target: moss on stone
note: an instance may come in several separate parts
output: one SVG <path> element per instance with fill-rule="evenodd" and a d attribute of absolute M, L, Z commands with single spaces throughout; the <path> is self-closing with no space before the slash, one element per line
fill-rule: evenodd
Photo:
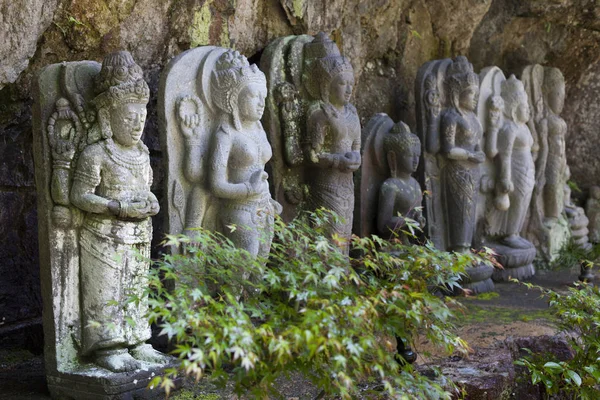
<path fill-rule="evenodd" d="M 210 43 L 209 37 L 210 35 L 210 27 L 212 19 L 212 15 L 210 9 L 211 1 L 207 1 L 194 13 L 192 23 L 189 29 L 189 33 L 191 41 L 190 47 L 193 48 L 202 45 L 206 45 Z"/>
<path fill-rule="evenodd" d="M 530 309 L 512 308 L 497 306 L 482 306 L 474 304 L 469 300 L 463 299 L 461 302 L 465 308 L 464 315 L 461 315 L 456 322 L 457 325 L 462 326 L 480 323 L 505 324 L 517 321 L 521 321 L 526 322 L 538 320 L 552 322 L 556 321 L 551 309 L 538 310 Z"/>

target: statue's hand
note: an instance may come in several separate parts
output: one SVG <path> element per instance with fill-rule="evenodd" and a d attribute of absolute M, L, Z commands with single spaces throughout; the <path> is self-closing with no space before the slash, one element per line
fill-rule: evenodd
<path fill-rule="evenodd" d="M 360 167 L 361 161 L 360 152 L 348 152 L 341 158 L 340 165 L 340 170 L 345 171 L 356 171 Z"/>
<path fill-rule="evenodd" d="M 130 219 L 144 219 L 156 214 L 152 213 L 153 206 L 151 202 L 144 200 L 140 201 L 138 200 L 128 202 L 121 202 L 121 208 L 118 214 L 122 217 Z"/>
<path fill-rule="evenodd" d="M 514 190 L 514 186 L 511 180 L 510 180 L 506 178 L 503 178 L 499 180 L 498 185 L 498 189 L 500 193 L 509 193 L 513 191 Z"/>
<path fill-rule="evenodd" d="M 69 162 L 73 160 L 75 153 L 75 147 L 72 141 L 61 139 L 57 139 L 52 150 L 53 160 L 67 161 Z"/>
<path fill-rule="evenodd" d="M 485 153 L 481 151 L 477 151 L 475 152 L 474 152 L 469 155 L 469 161 L 476 163 L 483 163 L 485 160 Z"/>
<path fill-rule="evenodd" d="M 249 180 L 251 189 L 250 196 L 261 194 L 265 191 L 265 185 L 267 184 L 268 174 L 263 170 L 256 170 L 251 176 Z"/>

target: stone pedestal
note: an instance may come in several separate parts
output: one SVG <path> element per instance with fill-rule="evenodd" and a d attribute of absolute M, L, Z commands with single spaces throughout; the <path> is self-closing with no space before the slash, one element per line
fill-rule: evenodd
<path fill-rule="evenodd" d="M 533 246 L 529 248 L 521 249 L 516 249 L 501 244 L 491 243 L 488 245 L 498 254 L 497 258 L 499 263 L 505 268 L 503 269 L 495 269 L 492 277 L 495 282 L 505 282 L 513 278 L 521 280 L 531 278 L 535 273 L 535 269 L 532 263 L 536 255 L 536 250 Z"/>
<path fill-rule="evenodd" d="M 154 377 L 163 373 L 163 368 L 158 368 L 154 365 L 144 363 L 142 369 L 123 373 L 111 373 L 90 363 L 67 372 L 56 372 L 47 374 L 48 388 L 53 399 L 68 400 L 122 400 L 163 399 L 165 395 L 164 390 L 160 388 L 149 389 L 148 385 Z"/>
<path fill-rule="evenodd" d="M 471 290 L 475 294 L 489 292 L 494 290 L 494 284 L 492 278 L 495 269 L 492 265 L 481 264 L 475 267 L 466 268 L 466 277 L 462 280 L 461 284 L 463 288 Z"/>

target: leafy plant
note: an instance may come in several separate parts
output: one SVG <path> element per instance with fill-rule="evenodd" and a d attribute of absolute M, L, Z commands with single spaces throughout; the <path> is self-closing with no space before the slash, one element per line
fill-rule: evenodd
<path fill-rule="evenodd" d="M 574 288 L 570 288 L 566 294 L 562 294 L 530 284 L 525 284 L 531 288 L 537 288 L 549 299 L 549 303 L 556 316 L 560 329 L 569 334 L 569 342 L 575 354 L 574 358 L 568 361 L 560 360 L 555 356 L 547 354 L 533 354 L 529 351 L 530 355 L 518 360 L 516 364 L 526 367 L 531 374 L 532 384 L 542 383 L 548 396 L 561 392 L 569 398 L 576 399 L 597 399 L 600 392 L 600 289 L 589 284 L 577 283 Z"/>
<path fill-rule="evenodd" d="M 453 300 L 434 293 L 436 288 L 457 286 L 464 268 L 472 263 L 476 255 L 439 252 L 430 244 L 423 246 L 405 246 L 398 240 L 390 243 L 377 237 L 352 239 L 351 252 L 361 257 L 348 257 L 341 253 L 335 243 L 326 238 L 324 228 L 335 216 L 320 210 L 286 225 L 276 218 L 274 239 L 269 259 L 253 258 L 221 235 L 200 229 L 193 239 L 180 235 L 167 237 L 165 244 L 177 250 L 165 255 L 158 261 L 149 278 L 150 318 L 174 344 L 174 352 L 180 365 L 150 383 L 169 392 L 177 375 L 186 375 L 200 379 L 206 375 L 223 385 L 227 380 L 234 381 L 236 392 L 263 398 L 277 395 L 272 383 L 276 378 L 293 371 L 300 371 L 325 394 L 351 400 L 359 391 L 361 382 L 377 379 L 383 392 L 393 399 L 449 399 L 451 395 L 440 385 L 422 376 L 396 356 L 394 336 L 410 338 L 418 332 L 448 351 L 467 352 L 467 344 L 450 331 Z"/>

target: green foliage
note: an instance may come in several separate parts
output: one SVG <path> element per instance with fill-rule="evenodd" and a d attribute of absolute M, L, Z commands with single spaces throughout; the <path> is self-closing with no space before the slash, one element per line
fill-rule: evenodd
<path fill-rule="evenodd" d="M 594 264 L 591 260 L 597 260 L 600 256 L 600 245 L 594 245 L 591 250 L 586 250 L 582 249 L 571 240 L 560 250 L 560 251 L 556 259 L 544 268 L 552 271 L 569 269 L 577 265 L 584 265 L 589 268 L 593 268 Z"/>
<path fill-rule="evenodd" d="M 199 379 L 206 376 L 221 384 L 233 379 L 236 392 L 260 398 L 277 395 L 272 384 L 277 377 L 293 371 L 300 371 L 325 394 L 350 399 L 356 396 L 361 382 L 376 379 L 387 396 L 397 399 L 450 399 L 450 393 L 396 359 L 394 336 L 409 338 L 419 333 L 449 351 L 467 351 L 467 344 L 450 331 L 452 313 L 449 307 L 454 301 L 434 293 L 436 288 L 456 287 L 464 270 L 477 257 L 469 254 L 451 254 L 434 249 L 432 245 L 406 246 L 397 241 L 390 243 L 379 238 L 352 238 L 351 254 L 361 254 L 357 258 L 345 256 L 325 237 L 324 228 L 332 216 L 323 211 L 285 225 L 279 218 L 275 224 L 275 236 L 269 260 L 255 259 L 220 235 L 200 229 L 194 240 L 184 236 L 168 236 L 165 244 L 179 250 L 163 257 L 150 275 L 150 320 L 159 325 L 175 346 L 174 354 L 180 358 L 180 368 L 169 370 L 167 376 L 154 378 L 152 385 L 170 389 L 174 376 L 185 375 Z"/>
<path fill-rule="evenodd" d="M 586 284 L 576 284 L 575 288 L 570 288 L 566 294 L 562 294 L 530 284 L 526 284 L 529 288 L 534 287 L 542 291 L 549 300 L 549 304 L 557 317 L 559 327 L 568 334 L 570 338 L 569 342 L 575 353 L 573 360 L 561 361 L 549 354 L 532 354 L 527 348 L 530 355 L 517 361 L 516 364 L 527 367 L 530 371 L 533 384 L 542 383 L 546 389 L 548 396 L 561 392 L 573 399 L 597 399 L 599 395 L 600 374 L 600 290 L 596 287 Z"/>

